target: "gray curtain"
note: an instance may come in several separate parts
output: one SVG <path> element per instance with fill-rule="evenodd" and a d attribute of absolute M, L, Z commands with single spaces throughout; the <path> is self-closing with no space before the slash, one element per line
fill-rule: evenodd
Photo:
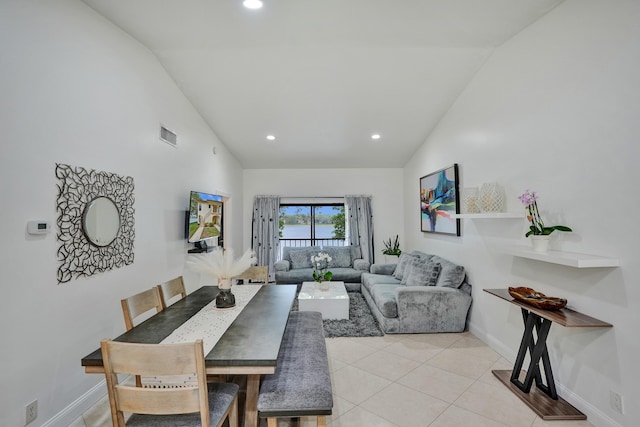
<path fill-rule="evenodd" d="M 255 251 L 258 265 L 269 266 L 269 277 L 273 280 L 274 268 L 274 264 L 277 259 L 279 244 L 279 216 L 280 196 L 255 196 L 254 200 L 252 226 L 252 249 Z"/>
<path fill-rule="evenodd" d="M 374 263 L 373 228 L 373 220 L 371 206 L 371 196 L 345 196 L 345 202 L 347 209 L 348 217 L 347 219 L 349 227 L 349 243 L 352 245 L 360 245 L 363 260 Z"/>

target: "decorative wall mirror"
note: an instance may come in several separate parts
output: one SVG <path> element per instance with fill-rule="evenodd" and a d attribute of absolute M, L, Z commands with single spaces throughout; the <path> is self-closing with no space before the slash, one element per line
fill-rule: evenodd
<path fill-rule="evenodd" d="M 99 247 L 104 247 L 109 245 L 116 239 L 120 226 L 120 213 L 114 201 L 107 197 L 102 196 L 94 199 L 86 205 L 82 218 L 82 226 L 85 236 L 89 242 Z"/>
<path fill-rule="evenodd" d="M 59 214 L 57 220 L 59 247 L 57 255 L 61 264 L 58 269 L 57 278 L 59 283 L 68 282 L 74 277 L 88 276 L 133 263 L 134 219 L 133 178 L 120 176 L 112 173 L 92 170 L 61 164 L 56 164 L 56 176 L 59 180 L 58 190 L 57 209 Z"/>

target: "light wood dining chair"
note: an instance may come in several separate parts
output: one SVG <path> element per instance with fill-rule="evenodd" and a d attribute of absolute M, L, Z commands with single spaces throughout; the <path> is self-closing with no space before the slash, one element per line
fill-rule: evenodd
<path fill-rule="evenodd" d="M 166 303 L 176 296 L 180 295 L 180 299 L 185 298 L 187 295 L 182 275 L 164 283 L 157 285 L 160 294 L 161 301 L 163 309 L 170 305 Z"/>
<path fill-rule="evenodd" d="M 268 266 L 252 266 L 239 275 L 234 277 L 234 279 L 251 280 L 256 280 L 261 281 L 268 285 L 269 281 L 269 273 Z"/>
<path fill-rule="evenodd" d="M 134 327 L 133 320 L 142 314 L 154 309 L 158 312 L 163 311 L 163 306 L 158 287 L 154 287 L 150 289 L 121 300 L 122 309 L 127 331 L 132 329 Z"/>
<path fill-rule="evenodd" d="M 207 383 L 202 339 L 189 343 L 167 344 L 150 344 L 130 343 L 102 340 L 101 347 L 113 426 L 122 427 L 127 425 L 144 426 L 189 426 L 220 427 L 227 418 L 231 427 L 238 427 L 238 385 L 233 383 Z M 195 375 L 196 382 L 182 386 L 157 388 L 132 387 L 118 381 L 118 374 L 149 376 Z M 125 422 L 124 413 L 131 413 L 130 418 Z"/>

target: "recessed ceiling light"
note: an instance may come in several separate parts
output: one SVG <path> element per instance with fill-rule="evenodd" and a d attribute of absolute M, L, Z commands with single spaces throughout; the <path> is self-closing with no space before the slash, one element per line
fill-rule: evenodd
<path fill-rule="evenodd" d="M 379 134 L 372 134 L 371 137 L 371 139 L 376 140 L 380 139 L 381 137 L 381 135 Z"/>
<path fill-rule="evenodd" d="M 276 139 L 277 138 L 273 135 L 268 135 L 267 134 L 266 139 L 272 141 Z"/>
<path fill-rule="evenodd" d="M 263 2 L 259 0 L 244 0 L 243 3 L 244 6 L 249 9 L 259 9 L 263 6 Z"/>

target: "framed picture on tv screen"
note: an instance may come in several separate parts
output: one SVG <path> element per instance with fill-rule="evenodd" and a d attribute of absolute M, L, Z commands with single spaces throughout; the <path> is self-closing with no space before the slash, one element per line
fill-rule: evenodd
<path fill-rule="evenodd" d="M 189 243 L 196 243 L 206 241 L 206 246 L 223 246 L 223 227 L 224 221 L 223 196 L 195 191 L 191 191 L 189 205 L 187 231 L 187 238 Z"/>

